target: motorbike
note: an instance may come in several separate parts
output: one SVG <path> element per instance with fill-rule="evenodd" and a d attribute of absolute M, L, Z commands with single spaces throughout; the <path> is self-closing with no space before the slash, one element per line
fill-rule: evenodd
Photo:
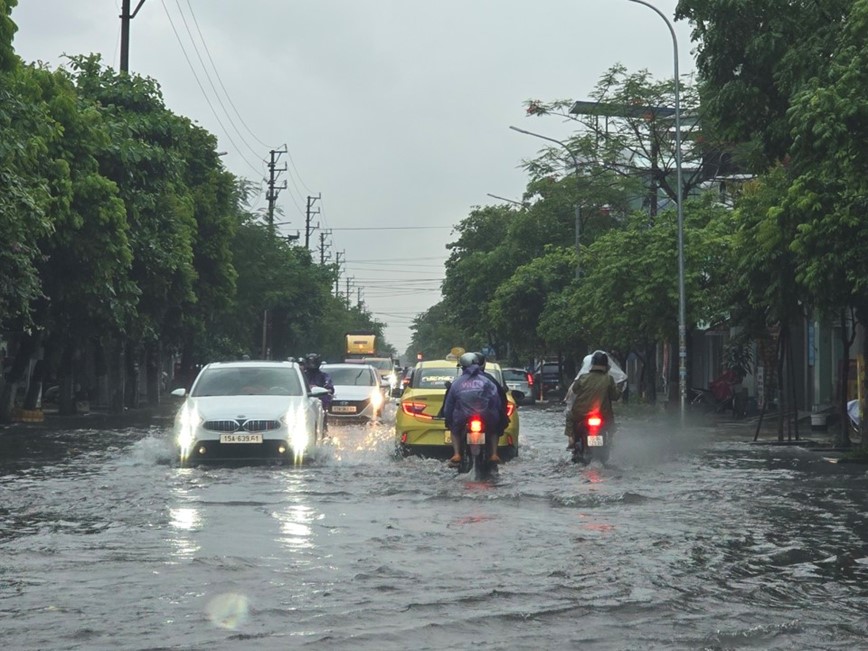
<path fill-rule="evenodd" d="M 734 416 L 745 417 L 746 413 L 740 413 L 743 408 L 736 404 L 735 393 L 735 386 L 740 383 L 740 379 L 733 371 L 728 370 L 710 383 L 709 388 L 695 387 L 690 388 L 689 405 L 698 407 L 709 412 L 720 413 L 731 410 Z"/>
<path fill-rule="evenodd" d="M 461 447 L 462 455 L 462 461 L 459 467 L 459 472 L 467 473 L 473 470 L 475 479 L 484 480 L 497 471 L 497 464 L 489 463 L 489 447 L 487 443 L 486 424 L 480 415 L 472 415 L 467 421 Z"/>
<path fill-rule="evenodd" d="M 612 434 L 608 425 L 599 412 L 591 412 L 575 425 L 574 437 L 575 441 L 572 452 L 572 462 L 587 465 L 593 460 L 597 460 L 604 464 L 608 462 L 612 445 Z"/>

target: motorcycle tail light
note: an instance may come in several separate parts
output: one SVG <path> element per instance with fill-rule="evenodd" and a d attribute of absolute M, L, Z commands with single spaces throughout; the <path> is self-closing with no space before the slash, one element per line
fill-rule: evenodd
<path fill-rule="evenodd" d="M 469 430 L 474 433 L 483 432 L 483 424 L 481 419 L 477 418 L 472 418 L 469 422 Z"/>
<path fill-rule="evenodd" d="M 602 423 L 601 417 L 594 415 L 587 417 L 587 426 L 595 428 L 599 428 Z"/>

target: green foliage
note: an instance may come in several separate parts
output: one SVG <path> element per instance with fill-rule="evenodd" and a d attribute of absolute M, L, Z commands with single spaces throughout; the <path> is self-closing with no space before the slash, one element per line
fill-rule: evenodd
<path fill-rule="evenodd" d="M 575 275 L 576 255 L 572 249 L 549 247 L 544 255 L 518 267 L 511 277 L 499 285 L 486 311 L 493 325 L 512 345 L 519 356 L 531 357 L 535 351 L 545 348 L 545 342 L 538 331 L 537 327 L 550 299 L 571 282 Z"/>
<path fill-rule="evenodd" d="M 676 199 L 675 169 L 676 161 L 673 133 L 675 97 L 674 80 L 656 81 L 646 69 L 630 74 L 622 64 L 615 64 L 603 74 L 584 105 L 577 113 L 572 113 L 575 100 L 563 99 L 545 103 L 539 100 L 526 101 L 527 114 L 538 116 L 552 115 L 575 122 L 578 130 L 565 144 L 582 168 L 579 194 L 594 194 L 593 200 L 583 199 L 583 205 L 609 206 L 611 210 L 626 214 L 620 209 L 625 196 L 642 197 L 648 194 L 647 187 L 651 181 L 672 200 Z M 681 82 L 680 93 L 684 193 L 688 194 L 710 176 L 720 172 L 721 162 L 720 152 L 710 145 L 699 120 L 699 97 L 694 84 Z M 548 146 L 539 158 L 524 164 L 533 179 L 544 178 L 573 163 L 572 157 L 565 156 L 564 147 Z"/>
<path fill-rule="evenodd" d="M 17 0 L 0 0 L 0 72 L 5 73 L 11 72 L 17 67 L 19 60 L 12 47 L 13 36 L 17 30 L 17 27 L 10 17 L 11 12 L 18 3 Z"/>
<path fill-rule="evenodd" d="M 761 171 L 785 157 L 791 141 L 786 115 L 793 98 L 809 80 L 820 75 L 832 57 L 842 24 L 854 0 L 832 0 L 797 2 L 786 0 L 679 0 L 675 17 L 691 20 L 697 67 L 700 74 L 704 121 L 709 129 L 725 142 L 748 143 L 749 163 L 754 170 Z"/>

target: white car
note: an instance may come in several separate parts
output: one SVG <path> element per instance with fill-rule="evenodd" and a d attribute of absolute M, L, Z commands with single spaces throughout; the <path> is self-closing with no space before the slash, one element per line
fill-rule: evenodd
<path fill-rule="evenodd" d="M 203 461 L 255 461 L 300 462 L 309 450 L 322 439 L 324 431 L 324 411 L 319 397 L 328 393 L 325 389 L 309 386 L 299 365 L 293 362 L 264 361 L 213 362 L 201 369 L 188 394 L 184 388 L 173 390 L 172 395 L 186 398 L 176 414 L 174 431 L 176 448 L 180 464 L 186 465 Z"/>
<path fill-rule="evenodd" d="M 335 390 L 328 409 L 328 418 L 333 421 L 342 419 L 375 420 L 381 416 L 386 401 L 379 374 L 373 367 L 367 364 L 349 363 L 322 364 L 321 370 L 330 376 Z"/>

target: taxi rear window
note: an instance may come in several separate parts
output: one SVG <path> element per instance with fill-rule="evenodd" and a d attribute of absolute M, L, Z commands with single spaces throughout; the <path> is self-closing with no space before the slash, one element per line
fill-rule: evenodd
<path fill-rule="evenodd" d="M 460 369 L 457 366 L 455 369 L 445 368 L 428 368 L 416 369 L 413 374 L 412 385 L 415 388 L 445 388 L 444 383 L 454 380 L 460 373 Z M 487 369 L 487 371 L 499 385 L 504 383 L 499 369 Z"/>
<path fill-rule="evenodd" d="M 416 369 L 413 375 L 412 386 L 415 388 L 441 388 L 445 389 L 444 382 L 451 381 L 458 375 L 459 370 L 456 366 L 454 369 L 446 368 L 428 368 Z"/>

